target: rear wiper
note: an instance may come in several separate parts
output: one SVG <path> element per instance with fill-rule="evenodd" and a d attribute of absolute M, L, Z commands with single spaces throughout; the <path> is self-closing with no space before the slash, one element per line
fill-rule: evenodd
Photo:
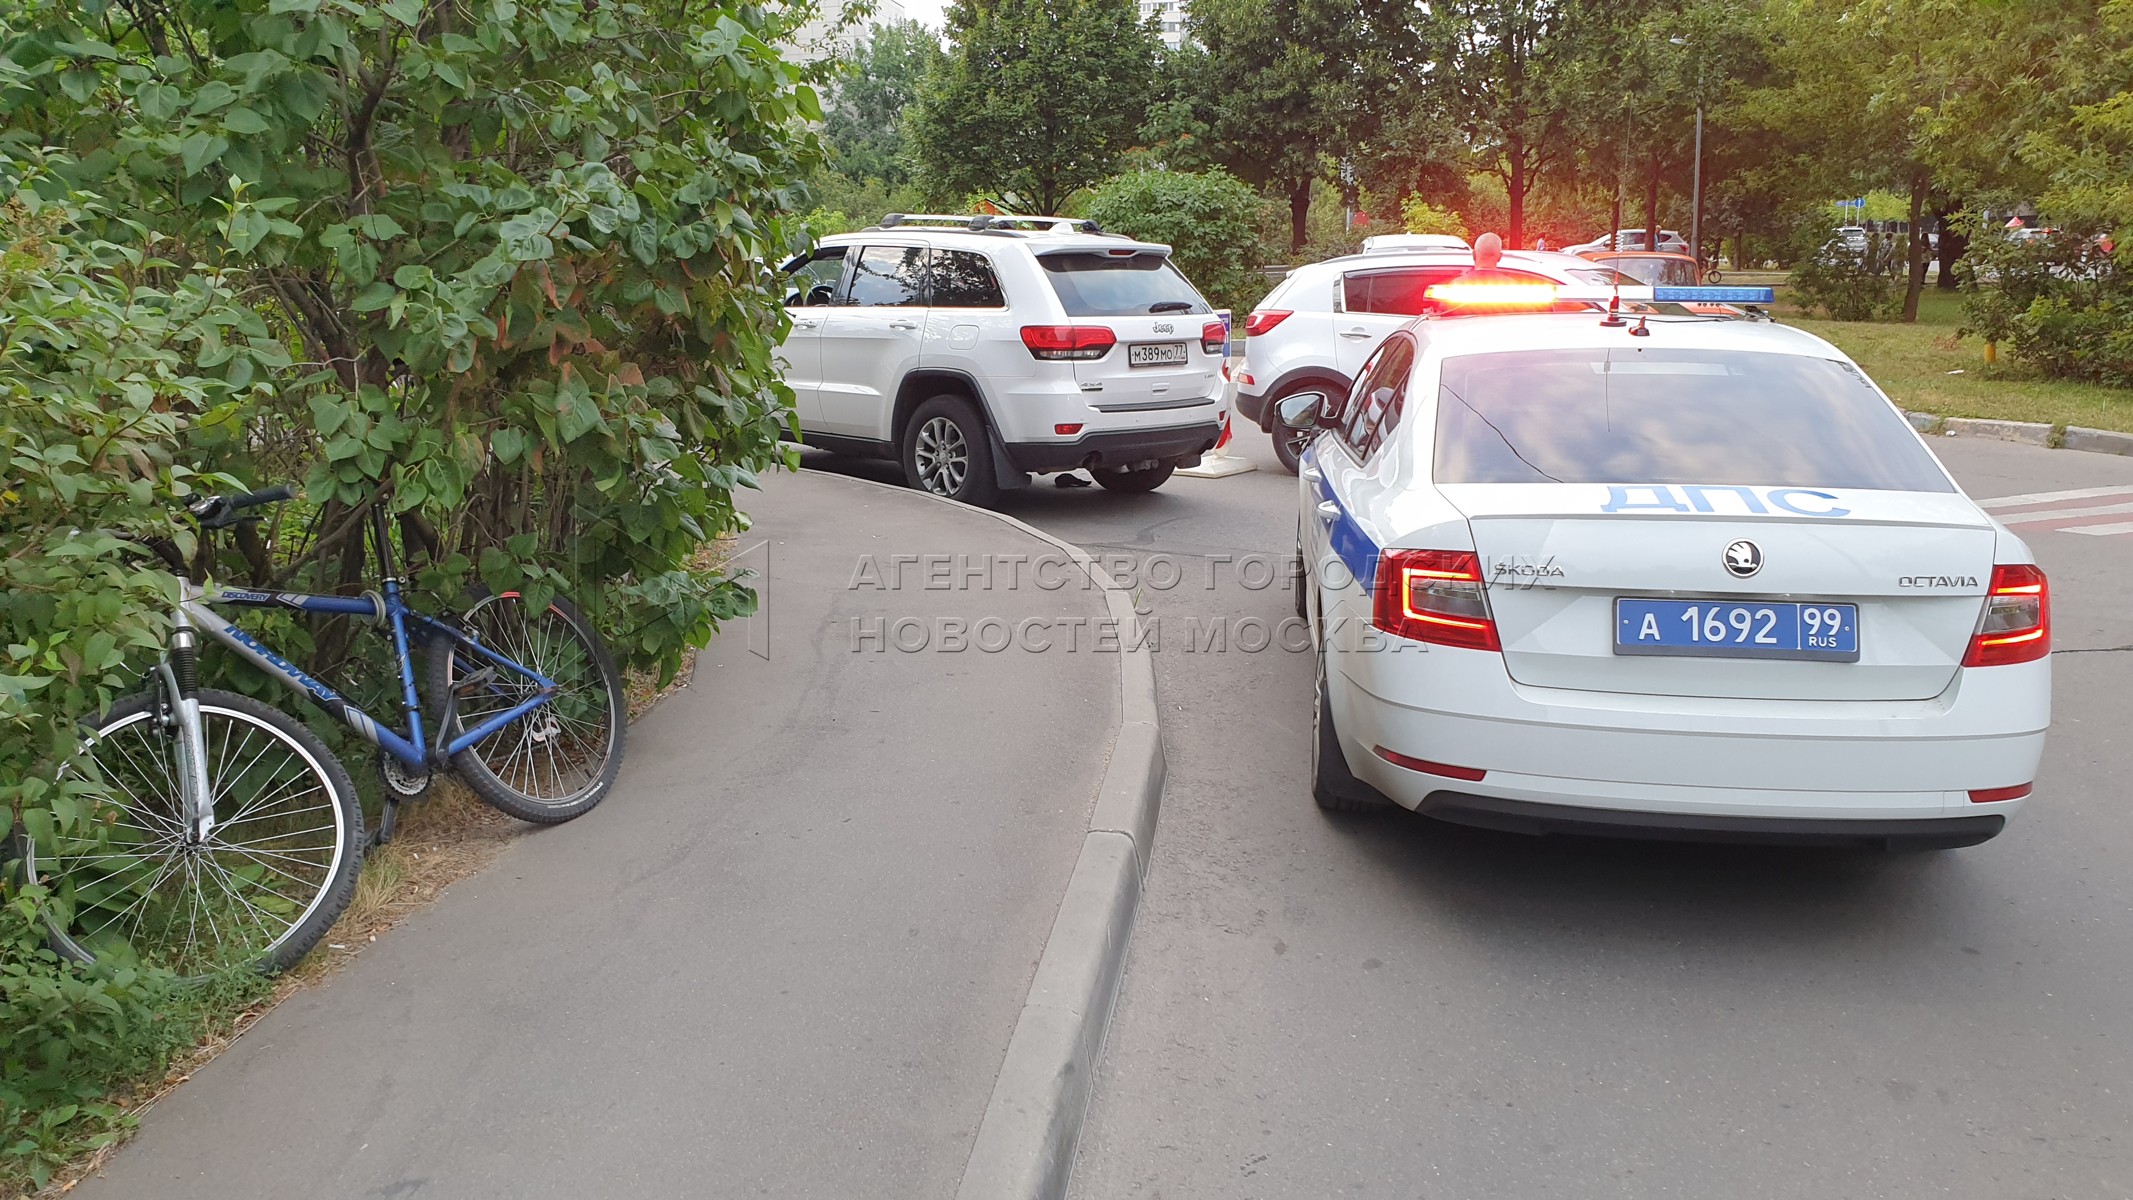
<path fill-rule="evenodd" d="M 1193 306 L 1190 302 L 1171 300 L 1158 302 L 1149 307 L 1148 312 L 1152 314 L 1189 311 Z"/>

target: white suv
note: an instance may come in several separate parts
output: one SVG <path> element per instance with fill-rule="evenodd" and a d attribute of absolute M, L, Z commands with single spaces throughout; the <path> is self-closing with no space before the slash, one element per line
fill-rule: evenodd
<path fill-rule="evenodd" d="M 1170 247 L 1101 233 L 1092 223 L 1056 218 L 891 216 L 868 230 L 825 238 L 813 254 L 786 264 L 791 332 L 782 349 L 804 442 L 826 450 L 900 459 L 910 485 L 970 503 L 991 504 L 1003 488 L 1026 487 L 1034 475 L 1084 469 L 1112 492 L 1149 492 L 1215 445 L 1223 426 L 1222 368 L 1227 354 L 1228 323 L 1169 261 Z"/>
<path fill-rule="evenodd" d="M 1357 370 L 1385 337 L 1434 307 L 1425 295 L 1430 286 L 1455 279 L 1473 266 L 1472 251 L 1450 248 L 1351 255 L 1302 266 L 1290 272 L 1247 318 L 1244 360 L 1232 368 L 1238 419 L 1258 425 L 1272 434 L 1278 459 L 1293 474 L 1306 437 L 1280 426 L 1277 410 L 1280 399 L 1306 390 L 1346 396 Z M 1573 256 L 1554 252 L 1504 251 L 1496 275 L 1529 274 L 1535 281 L 1583 286 L 1638 283 L 1616 271 Z"/>

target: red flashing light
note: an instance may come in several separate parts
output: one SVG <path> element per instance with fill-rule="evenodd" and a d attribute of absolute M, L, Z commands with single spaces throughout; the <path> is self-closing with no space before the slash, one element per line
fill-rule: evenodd
<path fill-rule="evenodd" d="M 1410 770 L 1470 782 L 1480 781 L 1486 777 L 1486 770 L 1438 763 L 1401 754 L 1381 746 L 1373 746 L 1373 752 L 1389 763 Z"/>
<path fill-rule="evenodd" d="M 1464 282 L 1454 281 L 1432 285 L 1426 289 L 1425 297 L 1450 309 L 1465 310 L 1520 311 L 1526 310 L 1547 311 L 1554 307 L 1558 298 L 1556 285 L 1549 283 L 1482 281 Z"/>
<path fill-rule="evenodd" d="M 1501 651 L 1498 633 L 1489 611 L 1476 555 L 1473 551 L 1385 550 L 1379 565 L 1373 599 L 1373 625 L 1384 632 L 1418 641 L 1470 649 Z"/>
<path fill-rule="evenodd" d="M 1020 332 L 1023 341 L 1035 358 L 1047 360 L 1100 360 L 1116 342 L 1115 334 L 1106 326 L 1025 326 Z"/>
<path fill-rule="evenodd" d="M 1985 610 L 1963 660 L 1964 667 L 1983 667 L 2024 663 L 2042 659 L 2050 653 L 2050 610 L 2048 581 L 2040 568 L 2026 564 L 2002 564 L 1994 566 Z"/>
<path fill-rule="evenodd" d="M 1261 310 L 1250 313 L 1245 322 L 1245 331 L 1248 336 L 1259 336 L 1269 332 L 1293 314 L 1288 310 Z"/>
<path fill-rule="evenodd" d="M 1968 793 L 1970 801 L 1974 803 L 1991 803 L 2011 801 L 2027 797 L 2033 791 L 2033 784 L 2025 783 L 2007 787 L 1983 789 L 1971 789 Z"/>

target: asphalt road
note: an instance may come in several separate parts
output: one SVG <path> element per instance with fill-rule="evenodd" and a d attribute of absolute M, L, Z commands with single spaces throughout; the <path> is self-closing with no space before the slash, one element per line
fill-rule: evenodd
<path fill-rule="evenodd" d="M 1239 565 L 1293 546 L 1295 485 L 1254 430 L 1241 447 L 1262 469 L 1223 481 L 1176 480 L 1145 498 L 1045 487 L 1011 496 L 1007 511 L 1093 550 L 1130 554 L 1147 568 L 1170 776 L 1150 879 L 1074 1180 L 1075 1197 L 1814 1197 L 2118 1198 L 2133 1194 L 2133 816 L 2122 781 L 2133 769 L 2125 702 L 2133 674 L 2133 621 L 2122 582 L 2133 578 L 2133 531 L 2083 534 L 2133 517 L 2087 510 L 2133 503 L 2133 459 L 1939 438 L 1935 448 L 1976 498 L 2120 488 L 2123 492 L 2008 506 L 2054 580 L 2056 722 L 2035 799 L 2007 833 L 1982 847 L 1918 856 L 1524 838 L 1438 824 L 1406 813 L 1329 820 L 1307 795 L 1308 653 L 1204 649 L 1207 623 L 1271 627 L 1290 612 L 1291 594 Z"/>

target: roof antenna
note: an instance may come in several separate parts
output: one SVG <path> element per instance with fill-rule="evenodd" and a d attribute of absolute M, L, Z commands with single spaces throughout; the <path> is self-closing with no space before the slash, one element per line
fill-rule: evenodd
<path fill-rule="evenodd" d="M 1609 301 L 1607 314 L 1600 323 L 1602 327 L 1611 328 L 1619 328 L 1625 326 L 1627 322 L 1620 314 L 1620 283 L 1618 277 L 1613 284 L 1613 292 Z"/>

